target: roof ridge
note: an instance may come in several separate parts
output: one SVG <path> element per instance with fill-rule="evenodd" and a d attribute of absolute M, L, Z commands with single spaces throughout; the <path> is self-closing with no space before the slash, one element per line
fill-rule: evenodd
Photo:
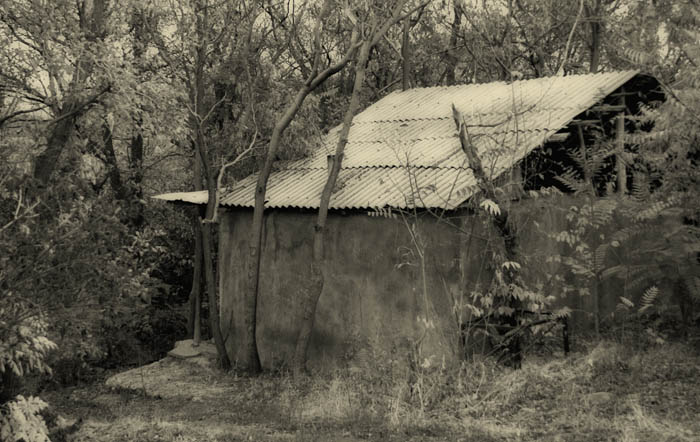
<path fill-rule="evenodd" d="M 405 90 L 396 90 L 376 102 L 382 101 L 382 99 L 394 94 L 410 93 L 412 91 L 423 91 L 433 89 L 446 89 L 461 88 L 469 86 L 494 85 L 499 84 L 504 84 L 508 85 L 515 84 L 519 84 L 538 81 L 553 80 L 561 78 L 584 77 L 592 77 L 617 74 L 617 75 L 632 73 L 639 74 L 641 70 L 635 69 L 591 73 L 580 73 L 562 76 L 546 76 L 512 81 L 500 80 L 488 82 L 474 83 L 469 83 L 450 85 L 442 85 L 422 87 L 417 87 Z"/>

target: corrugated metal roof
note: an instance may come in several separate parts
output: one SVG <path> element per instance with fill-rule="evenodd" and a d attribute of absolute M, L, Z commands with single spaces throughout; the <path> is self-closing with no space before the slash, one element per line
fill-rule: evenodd
<path fill-rule="evenodd" d="M 499 82 L 485 84 L 424 88 L 393 93 L 369 107 L 355 117 L 350 132 L 340 175 L 330 203 L 330 208 L 417 207 L 455 208 L 477 191 L 476 181 L 470 170 L 460 144 L 451 109 L 453 103 L 465 118 L 472 141 L 490 175 L 496 177 L 510 168 L 582 112 L 595 104 L 636 75 L 637 71 L 544 78 L 508 83 Z M 334 152 L 340 128 L 336 127 L 328 133 L 322 146 L 307 158 L 287 163 L 271 174 L 266 193 L 267 207 L 317 208 L 327 176 L 327 154 Z M 221 205 L 253 207 L 256 176 L 248 176 L 221 198 Z M 206 192 L 159 195 L 160 199 L 198 203 L 206 202 Z"/>

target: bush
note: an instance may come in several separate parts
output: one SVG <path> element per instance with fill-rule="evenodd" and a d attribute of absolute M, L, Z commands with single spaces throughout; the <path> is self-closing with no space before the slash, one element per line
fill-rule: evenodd
<path fill-rule="evenodd" d="M 0 376 L 3 382 L 0 386 L 0 405 L 13 396 L 19 387 L 20 379 L 30 373 L 40 373 L 51 374 L 51 369 L 46 361 L 49 352 L 57 347 L 47 336 L 47 324 L 45 316 L 32 305 L 26 301 L 15 297 L 10 293 L 0 307 Z"/>
<path fill-rule="evenodd" d="M 49 431 L 41 414 L 48 408 L 48 404 L 39 398 L 30 396 L 28 398 L 18 395 L 15 400 L 7 403 L 0 410 L 0 440 L 7 442 L 50 442 L 49 435 Z"/>

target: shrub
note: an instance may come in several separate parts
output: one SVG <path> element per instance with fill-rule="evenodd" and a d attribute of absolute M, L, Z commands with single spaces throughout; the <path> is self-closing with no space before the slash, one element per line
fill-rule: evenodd
<path fill-rule="evenodd" d="M 18 385 L 18 380 L 29 373 L 51 373 L 51 369 L 46 361 L 47 356 L 50 351 L 56 349 L 56 345 L 47 338 L 47 324 L 45 316 L 27 301 L 15 297 L 10 293 L 0 307 L 0 376 L 3 382 L 0 391 L 0 404 L 13 396 Z"/>
<path fill-rule="evenodd" d="M 41 414 L 49 407 L 47 403 L 36 397 L 31 397 L 26 398 L 20 394 L 15 400 L 7 403 L 0 410 L 0 440 L 8 442 L 50 442 L 49 435 L 49 431 Z"/>

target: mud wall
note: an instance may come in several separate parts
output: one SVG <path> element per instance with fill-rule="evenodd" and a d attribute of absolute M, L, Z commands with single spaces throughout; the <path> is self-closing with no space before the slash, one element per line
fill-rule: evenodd
<path fill-rule="evenodd" d="M 454 357 L 460 352 L 458 316 L 468 314 L 452 308 L 461 300 L 467 302 L 472 290 L 483 290 L 494 272 L 488 267 L 491 255 L 501 243 L 481 217 L 455 212 L 440 220 L 430 214 L 408 219 L 391 219 L 367 216 L 367 212 L 330 211 L 326 235 L 326 259 L 330 274 L 319 302 L 310 351 L 311 361 L 340 361 L 355 349 L 368 344 L 385 352 L 420 341 L 423 356 Z M 310 273 L 313 226 L 316 219 L 316 212 L 285 209 L 266 211 L 257 318 L 257 339 L 262 365 L 267 368 L 283 365 L 291 360 L 301 318 L 301 301 Z M 245 351 L 236 336 L 241 336 L 244 320 L 242 308 L 246 279 L 252 209 L 229 209 L 222 212 L 219 241 L 219 272 L 221 303 L 221 322 L 227 350 L 235 362 Z M 557 263 L 547 263 L 547 258 L 559 252 L 562 246 L 547 237 L 547 232 L 564 230 L 566 221 L 562 210 L 534 200 L 510 208 L 519 226 L 519 248 L 523 256 L 523 265 L 532 270 L 526 275 L 533 287 L 542 284 L 558 305 L 568 305 L 578 312 L 591 311 L 591 299 L 574 295 L 565 296 L 555 284 L 547 283 L 547 278 L 557 270 Z M 603 301 L 601 309 L 607 311 L 615 308 L 616 298 L 610 302 Z M 579 324 L 586 324 L 586 315 L 577 314 Z M 412 224 L 415 230 L 417 246 L 410 233 Z"/>

